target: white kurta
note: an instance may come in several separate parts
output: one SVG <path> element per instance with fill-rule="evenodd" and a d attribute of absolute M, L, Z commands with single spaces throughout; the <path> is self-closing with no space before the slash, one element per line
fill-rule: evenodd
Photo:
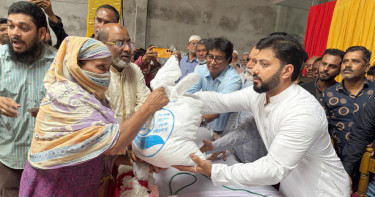
<path fill-rule="evenodd" d="M 146 86 L 143 73 L 137 65 L 131 62 L 130 65 L 126 67 L 119 73 L 113 66 L 110 70 L 111 74 L 111 81 L 108 89 L 106 93 L 106 97 L 109 102 L 112 109 L 115 113 L 117 119 L 120 123 L 124 121 L 134 114 L 137 109 L 143 104 L 150 93 L 150 89 Z"/>
<path fill-rule="evenodd" d="M 272 185 L 281 182 L 280 190 L 284 195 L 291 197 L 312 196 L 310 197 L 335 196 L 345 197 L 350 195 L 350 188 L 348 176 L 334 150 L 328 132 L 328 124 L 324 110 L 314 97 L 298 85 L 293 84 L 279 94 L 270 98 L 270 103 L 266 104 L 266 93 L 258 94 L 253 90 L 253 86 L 228 94 L 223 94 L 211 92 L 203 92 L 195 93 L 194 97 L 201 99 L 205 104 L 204 114 L 234 112 L 248 110 L 253 113 L 260 135 L 268 151 L 267 155 L 252 163 L 229 165 L 221 164 L 213 164 L 211 175 L 212 180 L 215 185 L 225 184 L 232 185 Z"/>

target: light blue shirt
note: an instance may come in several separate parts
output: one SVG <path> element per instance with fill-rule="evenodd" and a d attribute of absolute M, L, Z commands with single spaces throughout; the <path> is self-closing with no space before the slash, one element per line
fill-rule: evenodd
<path fill-rule="evenodd" d="M 21 105 L 17 110 L 19 113 L 17 118 L 9 117 L 0 114 L 0 162 L 9 167 L 15 169 L 23 169 L 27 158 L 27 153 L 30 147 L 32 137 L 35 123 L 35 118 L 31 116 L 31 113 L 27 112 L 27 109 L 38 108 L 41 101 L 45 95 L 45 90 L 43 80 L 45 75 L 50 67 L 56 53 L 52 50 L 48 48 L 44 48 L 43 52 L 39 58 L 31 64 L 22 63 L 11 59 L 8 50 L 8 45 L 2 45 L 0 48 L 0 96 L 11 98 Z"/>
<path fill-rule="evenodd" d="M 200 91 L 200 90 L 205 91 L 210 91 L 219 92 L 224 94 L 233 92 L 237 90 L 240 90 L 242 85 L 241 78 L 233 67 L 229 66 L 215 79 L 213 79 L 211 74 L 206 64 L 197 68 L 195 72 L 200 75 L 200 79 L 186 94 L 191 94 Z M 222 131 L 224 130 L 229 117 L 230 113 L 223 113 L 217 118 L 213 121 L 208 124 L 213 130 L 218 131 Z"/>
<path fill-rule="evenodd" d="M 182 57 L 182 58 L 180 62 L 180 67 L 182 74 L 179 80 L 177 81 L 179 81 L 183 78 L 188 74 L 194 72 L 195 67 L 199 64 L 197 57 L 195 57 L 190 63 L 189 58 L 189 53 Z"/>

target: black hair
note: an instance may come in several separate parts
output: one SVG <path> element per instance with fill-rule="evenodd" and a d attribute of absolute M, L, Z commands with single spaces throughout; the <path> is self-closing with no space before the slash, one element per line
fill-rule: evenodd
<path fill-rule="evenodd" d="M 323 54 L 322 57 L 323 57 L 328 54 L 331 55 L 340 57 L 341 59 L 342 60 L 345 54 L 345 52 L 341 50 L 337 49 L 330 48 L 332 49 L 325 49 Z"/>
<path fill-rule="evenodd" d="M 207 40 L 206 45 L 208 51 L 211 50 L 216 49 L 224 52 L 225 54 L 225 58 L 229 60 L 230 63 L 232 59 L 233 47 L 233 46 L 232 42 L 227 39 L 223 37 L 218 37 L 220 38 L 209 39 Z"/>
<path fill-rule="evenodd" d="M 0 18 L 0 24 L 6 24 L 7 22 L 7 18 Z"/>
<path fill-rule="evenodd" d="M 120 17 L 119 12 L 112 6 L 107 4 L 103 4 L 105 5 L 102 5 L 99 7 L 98 8 L 96 11 L 96 13 L 99 9 L 103 8 L 112 10 L 114 12 L 116 19 L 116 23 L 118 23 L 120 19 Z"/>
<path fill-rule="evenodd" d="M 362 59 L 364 60 L 365 64 L 368 64 L 371 58 L 371 53 L 372 55 L 371 51 L 370 51 L 366 48 L 362 46 L 353 46 L 349 47 L 346 51 L 345 54 L 349 52 L 360 51 L 362 51 Z"/>
<path fill-rule="evenodd" d="M 368 71 L 367 74 L 368 75 L 375 75 L 375 66 L 371 66 Z"/>
<path fill-rule="evenodd" d="M 268 36 L 288 36 L 288 33 L 284 32 L 275 32 L 268 34 Z"/>
<path fill-rule="evenodd" d="M 270 35 L 260 40 L 257 44 L 257 48 L 260 50 L 268 48 L 271 48 L 275 54 L 276 58 L 280 60 L 281 64 L 281 68 L 288 64 L 292 64 L 294 68 L 291 79 L 293 82 L 297 79 L 302 70 L 304 62 L 308 59 L 308 55 L 304 49 L 302 44 L 299 42 L 300 38 L 298 36 L 284 33 L 280 34 L 276 34 Z"/>
<path fill-rule="evenodd" d="M 134 54 L 134 61 L 135 61 L 141 56 L 145 55 L 146 51 L 145 49 L 141 48 L 136 52 Z"/>
<path fill-rule="evenodd" d="M 45 14 L 43 10 L 35 4 L 30 2 L 24 1 L 19 1 L 14 3 L 9 7 L 8 12 L 8 16 L 11 14 L 16 14 L 20 13 L 28 15 L 31 17 L 33 23 L 36 25 L 37 29 L 39 29 L 43 27 L 47 29 L 47 23 Z"/>
<path fill-rule="evenodd" d="M 314 64 L 318 62 L 322 61 L 322 57 L 319 57 L 315 59 L 313 63 Z"/>

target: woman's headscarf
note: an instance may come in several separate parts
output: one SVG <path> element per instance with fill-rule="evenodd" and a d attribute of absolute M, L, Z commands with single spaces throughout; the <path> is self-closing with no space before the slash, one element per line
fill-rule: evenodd
<path fill-rule="evenodd" d="M 96 83 L 92 81 L 78 65 L 78 60 L 91 60 L 105 58 L 110 57 L 111 53 L 105 45 L 99 41 L 89 38 L 73 37 L 69 37 L 69 39 L 66 39 L 70 51 L 65 51 L 64 57 L 63 66 L 63 77 L 69 80 L 76 82 L 93 94 L 100 98 L 105 98 L 103 93 L 107 90 L 107 86 L 103 86 Z M 62 73 L 56 73 L 54 74 L 60 76 Z M 56 71 L 61 72 L 58 68 Z M 80 40 L 80 43 L 75 41 Z M 60 54 L 58 53 L 56 57 Z M 59 52 L 61 48 L 60 46 Z"/>
<path fill-rule="evenodd" d="M 111 52 L 100 42 L 89 38 L 75 37 L 67 37 L 60 47 L 54 61 L 51 66 L 44 79 L 44 84 L 47 91 L 46 95 L 41 104 L 36 121 L 34 133 L 28 156 L 28 161 L 33 167 L 43 169 L 51 169 L 74 165 L 84 162 L 99 156 L 112 147 L 117 141 L 119 134 L 119 126 L 115 118 L 113 111 L 100 103 L 93 94 L 98 95 L 103 94 L 107 88 L 91 81 L 83 72 L 78 65 L 78 59 L 85 60 L 89 60 L 109 57 Z"/>

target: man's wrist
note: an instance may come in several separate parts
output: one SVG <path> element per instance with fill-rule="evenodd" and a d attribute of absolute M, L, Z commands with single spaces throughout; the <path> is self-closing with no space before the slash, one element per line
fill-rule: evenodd
<path fill-rule="evenodd" d="M 59 22 L 59 18 L 53 13 L 50 15 L 51 14 L 47 14 L 48 16 L 48 20 L 53 23 L 57 24 Z"/>
<path fill-rule="evenodd" d="M 54 16 L 55 16 L 55 15 L 52 9 L 44 9 L 45 12 L 49 17 Z"/>
<path fill-rule="evenodd" d="M 142 55 L 141 62 L 141 63 L 143 66 L 147 64 L 148 63 L 148 59 L 145 54 L 143 57 Z"/>
<path fill-rule="evenodd" d="M 201 117 L 202 119 L 200 126 L 201 127 L 206 127 L 207 125 L 207 119 L 203 116 Z"/>

